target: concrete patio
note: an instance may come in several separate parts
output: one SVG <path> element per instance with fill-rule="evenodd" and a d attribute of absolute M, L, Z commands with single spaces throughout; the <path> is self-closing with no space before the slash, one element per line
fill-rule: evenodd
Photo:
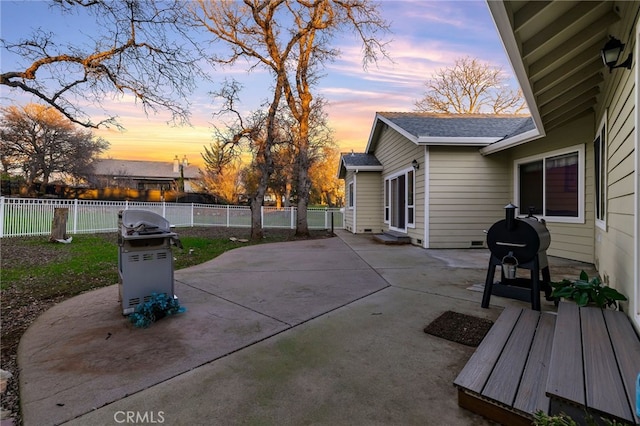
<path fill-rule="evenodd" d="M 114 425 L 133 420 L 137 423 L 193 424 L 441 424 L 454 425 L 489 424 L 483 419 L 458 407 L 453 381 L 475 349 L 425 334 L 422 328 L 448 309 L 494 320 L 506 305 L 528 306 L 522 302 L 492 296 L 490 309 L 480 308 L 481 293 L 468 288 L 484 282 L 489 255 L 488 250 L 426 250 L 411 246 L 386 246 L 373 242 L 372 238 L 338 231 L 336 238 L 241 247 L 204 264 L 176 272 L 176 293 L 187 312 L 158 322 L 147 329 L 135 329 L 119 312 L 117 285 L 93 291 L 61 303 L 43 314 L 23 336 L 19 350 L 22 408 L 25 425 L 69 424 Z M 581 269 L 593 270 L 591 265 L 550 257 L 551 279 L 577 276 Z M 553 303 L 543 302 L 543 309 L 554 309 Z"/>

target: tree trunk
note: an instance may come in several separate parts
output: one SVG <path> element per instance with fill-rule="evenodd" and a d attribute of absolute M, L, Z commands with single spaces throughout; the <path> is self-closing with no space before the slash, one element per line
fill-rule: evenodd
<path fill-rule="evenodd" d="M 287 182 L 286 184 L 286 188 L 284 198 L 284 207 L 289 208 L 291 205 L 291 200 L 290 202 L 291 196 L 291 182 Z"/>
<path fill-rule="evenodd" d="M 263 239 L 264 235 L 263 231 L 262 222 L 261 208 L 263 203 L 264 195 L 261 196 L 257 195 L 253 197 L 252 196 L 250 205 L 251 209 L 251 234 L 250 238 L 254 241 L 259 241 Z"/>
<path fill-rule="evenodd" d="M 262 217 L 262 207 L 264 203 L 264 198 L 267 190 L 270 173 L 270 169 L 272 164 L 271 151 L 262 148 L 258 153 L 257 157 L 264 162 L 256 164 L 260 175 L 255 193 L 251 198 L 250 204 L 251 208 L 251 240 L 256 241 L 261 241 L 264 236 Z"/>
<path fill-rule="evenodd" d="M 309 237 L 310 235 L 308 226 L 307 209 L 309 198 L 310 183 L 308 173 L 309 166 L 308 147 L 303 146 L 300 150 L 298 160 L 298 197 L 297 208 L 296 231 L 296 236 L 301 237 Z"/>
<path fill-rule="evenodd" d="M 68 216 L 69 208 L 54 208 L 54 217 L 52 223 L 52 229 L 51 234 L 49 240 L 51 242 L 55 242 L 59 240 L 65 240 L 68 238 L 66 232 L 66 228 Z"/>

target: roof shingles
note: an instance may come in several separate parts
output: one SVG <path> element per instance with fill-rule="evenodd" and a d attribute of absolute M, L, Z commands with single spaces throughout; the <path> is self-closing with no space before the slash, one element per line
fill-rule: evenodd
<path fill-rule="evenodd" d="M 391 122 L 416 138 L 425 137 L 441 137 L 445 138 L 466 137 L 500 137 L 513 136 L 535 128 L 531 116 L 517 115 L 471 114 L 441 114 L 418 112 L 378 112 L 379 116 Z"/>

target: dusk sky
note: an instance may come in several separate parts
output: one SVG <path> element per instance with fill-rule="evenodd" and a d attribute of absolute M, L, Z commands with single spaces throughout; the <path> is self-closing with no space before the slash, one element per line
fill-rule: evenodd
<path fill-rule="evenodd" d="M 416 100 L 424 94 L 426 82 L 436 70 L 452 65 L 456 58 L 470 56 L 503 68 L 511 84 L 515 84 L 510 67 L 485 2 L 481 0 L 463 1 L 387 0 L 380 2 L 382 13 L 391 24 L 388 50 L 394 62 L 383 60 L 363 71 L 360 44 L 356 38 L 347 33 L 336 43 L 343 54 L 334 62 L 329 64 L 317 90 L 328 102 L 329 124 L 342 151 L 364 151 L 376 111 L 412 111 Z M 271 84 L 266 72 L 260 70 L 249 73 L 241 69 L 234 69 L 226 73 L 218 71 L 213 82 L 202 83 L 192 98 L 193 109 L 190 127 L 173 127 L 167 124 L 169 114 L 147 115 L 127 96 L 105 105 L 109 112 L 119 116 L 119 121 L 127 130 L 100 130 L 95 133 L 111 142 L 111 149 L 102 156 L 110 158 L 171 161 L 175 155 L 186 155 L 192 163 L 200 164 L 203 147 L 211 142 L 214 103 L 208 94 L 230 73 L 246 86 L 241 95 L 244 107 L 249 111 L 257 108 L 261 100 L 266 99 Z M 29 36 L 32 29 L 39 27 L 67 37 L 74 32 L 73 24 L 58 15 L 53 19 L 47 2 L 1 0 L 0 5 L 2 39 L 13 41 Z M 23 105 L 34 100 L 25 94 L 0 86 L 0 104 L 4 106 L 15 104 Z M 16 58 L 2 52 L 2 72 L 16 70 Z"/>

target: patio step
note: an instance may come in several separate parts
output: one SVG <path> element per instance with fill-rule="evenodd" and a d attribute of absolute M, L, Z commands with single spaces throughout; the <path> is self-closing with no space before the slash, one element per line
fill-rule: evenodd
<path fill-rule="evenodd" d="M 373 235 L 374 240 L 381 243 L 386 244 L 411 244 L 411 238 L 406 234 L 400 232 L 394 231 L 386 231 L 382 234 L 377 234 Z"/>
<path fill-rule="evenodd" d="M 501 315 L 453 383 L 458 389 L 458 403 L 462 407 L 502 424 L 509 425 L 530 425 L 533 419 L 533 415 L 538 409 L 548 413 L 550 401 L 545 393 L 548 365 L 556 322 L 556 316 L 547 312 L 542 312 L 521 308 L 507 307 Z"/>
<path fill-rule="evenodd" d="M 579 307 L 573 303 L 561 302 L 558 308 L 557 324 L 549 366 L 549 377 L 546 387 L 546 392 L 550 399 L 549 413 L 553 415 L 563 412 L 569 415 L 580 424 L 586 423 L 585 410 L 595 418 L 604 415 L 624 424 L 640 425 L 640 417 L 636 413 L 636 397 L 635 381 L 640 363 L 640 340 L 627 316 L 623 312 L 595 307 Z"/>
<path fill-rule="evenodd" d="M 505 309 L 453 383 L 458 389 L 458 405 L 504 425 L 530 425 L 536 412 L 540 410 L 551 415 L 562 413 L 568 414 L 579 424 L 587 424 L 585 410 L 595 418 L 602 416 L 633 425 L 640 425 L 640 417 L 635 414 L 635 381 L 640 363 L 640 341 L 628 318 L 623 312 L 589 307 L 580 308 L 572 303 L 561 302 L 557 314 L 513 307 Z"/>

